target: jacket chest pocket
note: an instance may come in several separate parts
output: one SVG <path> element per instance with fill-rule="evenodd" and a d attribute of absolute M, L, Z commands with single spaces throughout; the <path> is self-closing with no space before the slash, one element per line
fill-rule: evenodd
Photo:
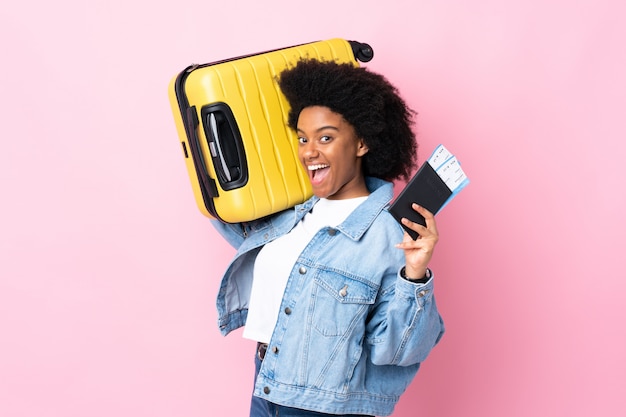
<path fill-rule="evenodd" d="M 323 272 L 315 278 L 312 296 L 312 325 L 321 335 L 329 337 L 343 336 L 358 327 L 363 327 L 369 307 L 374 303 L 377 293 L 377 287 L 365 281 L 352 278 L 333 272 Z"/>

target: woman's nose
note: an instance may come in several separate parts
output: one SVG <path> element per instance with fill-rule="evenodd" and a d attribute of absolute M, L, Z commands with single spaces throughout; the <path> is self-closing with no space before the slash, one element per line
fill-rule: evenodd
<path fill-rule="evenodd" d="M 316 146 L 314 141 L 310 141 L 302 145 L 301 150 L 302 154 L 306 159 L 310 159 L 316 157 L 318 154 L 317 146 Z"/>

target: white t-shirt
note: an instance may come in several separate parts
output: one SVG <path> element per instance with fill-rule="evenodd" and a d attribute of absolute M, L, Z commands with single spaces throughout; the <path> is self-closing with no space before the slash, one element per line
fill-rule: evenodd
<path fill-rule="evenodd" d="M 359 197 L 351 199 L 334 200 L 320 199 L 313 208 L 291 232 L 265 245 L 257 256 L 254 267 L 254 275 L 247 319 L 243 334 L 245 338 L 265 343 L 269 342 L 275 326 L 287 281 L 295 263 L 299 256 L 316 232 L 326 226 L 335 227 L 345 220 L 352 211 L 368 197 Z"/>

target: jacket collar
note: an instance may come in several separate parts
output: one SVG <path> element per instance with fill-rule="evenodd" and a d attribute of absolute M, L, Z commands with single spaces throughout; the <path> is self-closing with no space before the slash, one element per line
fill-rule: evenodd
<path fill-rule="evenodd" d="M 352 239 L 356 241 L 360 239 L 381 212 L 387 207 L 393 196 L 393 183 L 372 177 L 366 177 L 366 184 L 371 193 L 369 197 L 350 214 L 347 219 L 335 228 Z M 296 206 L 297 221 L 300 221 L 304 215 L 310 211 L 315 204 L 319 201 L 318 197 L 314 196 L 302 204 Z"/>

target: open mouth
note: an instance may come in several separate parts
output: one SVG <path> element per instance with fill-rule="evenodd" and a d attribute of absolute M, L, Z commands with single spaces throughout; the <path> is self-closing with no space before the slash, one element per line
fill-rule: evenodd
<path fill-rule="evenodd" d="M 308 169 L 310 179 L 312 184 L 316 184 L 322 181 L 327 174 L 329 169 L 329 165 L 325 164 L 316 164 L 307 166 L 307 171 Z"/>

